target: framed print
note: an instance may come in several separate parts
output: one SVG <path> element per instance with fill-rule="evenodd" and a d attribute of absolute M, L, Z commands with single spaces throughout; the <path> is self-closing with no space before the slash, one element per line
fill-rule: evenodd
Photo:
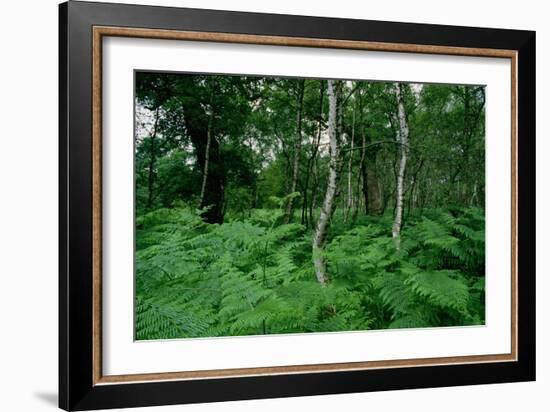
<path fill-rule="evenodd" d="M 80 410 L 535 380 L 535 155 L 535 32 L 522 31 L 82 2 L 60 4 L 60 408 Z"/>

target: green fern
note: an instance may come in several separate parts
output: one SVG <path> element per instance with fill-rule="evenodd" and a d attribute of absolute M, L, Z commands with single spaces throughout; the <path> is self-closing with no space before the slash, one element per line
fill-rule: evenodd
<path fill-rule="evenodd" d="M 440 270 L 442 271 L 421 272 L 414 275 L 404 282 L 411 287 L 413 291 L 422 297 L 427 297 L 433 303 L 443 308 L 450 308 L 458 311 L 464 313 L 468 304 L 469 296 L 468 287 L 463 280 L 458 277 L 454 271 Z"/>
<path fill-rule="evenodd" d="M 451 210 L 437 209 L 426 210 L 421 217 L 409 219 L 403 227 L 401 249 L 396 250 L 390 234 L 391 216 L 367 216 L 357 220 L 354 226 L 336 220 L 324 253 L 332 282 L 324 288 L 316 282 L 311 261 L 311 234 L 300 224 L 282 224 L 282 210 L 257 210 L 250 218 L 230 221 L 220 225 L 205 225 L 196 211 L 181 204 L 172 209 L 160 209 L 137 218 L 136 269 L 136 340 L 215 336 L 252 335 L 437 326 L 483 324 L 485 307 L 484 258 L 484 218 L 482 209 Z"/>

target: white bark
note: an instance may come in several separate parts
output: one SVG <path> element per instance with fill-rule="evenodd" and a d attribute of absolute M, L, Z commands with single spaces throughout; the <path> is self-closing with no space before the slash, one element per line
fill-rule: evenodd
<path fill-rule="evenodd" d="M 211 137 L 213 117 L 213 113 L 210 113 L 207 131 L 207 143 L 205 151 L 205 159 L 203 171 L 203 176 L 200 195 L 198 208 L 199 207 L 200 209 L 203 205 L 204 198 L 208 176 L 209 162 L 210 149 L 211 141 Z"/>
<path fill-rule="evenodd" d="M 397 138 L 400 154 L 399 167 L 397 175 L 396 190 L 396 205 L 394 222 L 392 228 L 392 236 L 394 240 L 396 248 L 400 249 L 400 235 L 402 223 L 403 211 L 404 189 L 404 180 L 409 148 L 409 131 L 404 103 L 402 94 L 401 85 L 395 84 L 394 88 L 397 102 L 398 114 L 397 112 L 398 127 Z"/>
<path fill-rule="evenodd" d="M 326 233 L 328 229 L 334 208 L 338 179 L 338 159 L 339 155 L 338 150 L 337 132 L 338 124 L 338 115 L 337 111 L 339 94 L 339 86 L 336 81 L 328 80 L 329 111 L 328 128 L 329 137 L 330 157 L 328 183 L 327 188 L 314 235 L 312 247 L 314 268 L 317 279 L 322 286 L 326 285 L 328 281 L 326 270 L 326 264 L 322 254 L 325 244 Z"/>

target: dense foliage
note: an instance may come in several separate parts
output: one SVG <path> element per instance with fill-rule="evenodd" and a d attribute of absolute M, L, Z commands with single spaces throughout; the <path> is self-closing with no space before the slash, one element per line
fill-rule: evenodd
<path fill-rule="evenodd" d="M 136 73 L 136 339 L 152 339 L 338 331 L 418 327 L 478 325 L 485 322 L 484 88 L 476 86 L 417 85 L 246 77 Z"/>
<path fill-rule="evenodd" d="M 316 281 L 311 263 L 311 232 L 299 224 L 282 224 L 280 210 L 256 210 L 250 218 L 214 225 L 205 224 L 196 211 L 182 205 L 174 208 L 157 210 L 138 218 L 137 280 L 137 339 L 143 339 L 327 331 L 480 324 L 484 321 L 484 270 L 484 218 L 482 209 L 432 209 L 410 218 L 404 229 L 405 240 L 400 250 L 394 248 L 388 227 L 391 223 L 391 215 L 363 217 L 353 224 L 346 224 L 340 219 L 334 225 L 335 230 L 327 245 L 327 259 L 332 282 L 322 289 Z"/>

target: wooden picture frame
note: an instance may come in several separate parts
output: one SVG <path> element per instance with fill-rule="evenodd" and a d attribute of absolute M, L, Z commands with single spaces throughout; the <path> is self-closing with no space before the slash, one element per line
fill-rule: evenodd
<path fill-rule="evenodd" d="M 60 104 L 59 183 L 60 187 L 59 308 L 59 406 L 66 410 L 80 410 L 311 395 L 535 380 L 535 32 L 522 31 L 265 14 L 82 2 L 71 2 L 60 4 L 59 67 Z M 341 49 L 502 58 L 511 60 L 512 89 L 510 117 L 512 136 L 511 177 L 512 187 L 510 224 L 512 229 L 511 256 L 511 352 L 502 354 L 317 364 L 121 375 L 103 375 L 102 367 L 102 180 L 108 178 L 102 174 L 102 39 L 109 36 L 119 37 Z"/>

